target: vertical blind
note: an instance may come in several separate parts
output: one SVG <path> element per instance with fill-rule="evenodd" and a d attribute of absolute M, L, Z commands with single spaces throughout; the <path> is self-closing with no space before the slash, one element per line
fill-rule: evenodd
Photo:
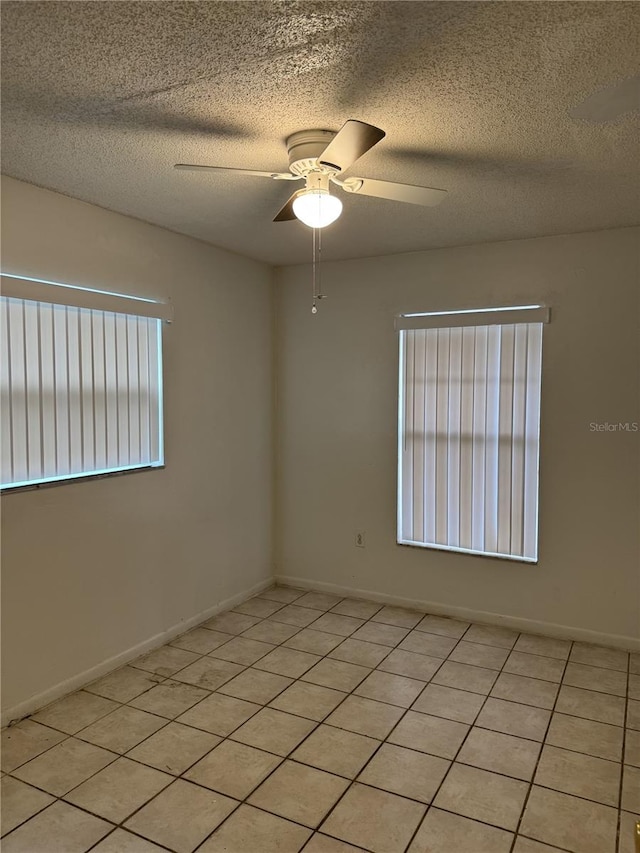
<path fill-rule="evenodd" d="M 407 328 L 400 330 L 400 395 L 398 541 L 404 543 L 483 553 L 533 561 L 537 558 L 538 474 L 542 336 L 543 322 L 497 323 L 492 319 L 489 325 L 468 325 L 455 328 Z M 437 325 L 453 321 L 439 317 Z"/>
<path fill-rule="evenodd" d="M 5 296 L 0 299 L 0 429 L 2 488 L 163 464 L 162 432 L 161 319 Z"/>

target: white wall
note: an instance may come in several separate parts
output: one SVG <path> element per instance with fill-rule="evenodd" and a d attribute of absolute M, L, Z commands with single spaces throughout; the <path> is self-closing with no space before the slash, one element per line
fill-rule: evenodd
<path fill-rule="evenodd" d="M 164 329 L 166 469 L 6 495 L 2 502 L 3 654 L 3 709 L 15 708 L 88 670 L 231 597 L 242 594 L 272 576 L 272 344 L 271 340 L 272 272 L 265 266 L 168 231 L 9 178 L 3 181 L 2 271 L 147 296 L 172 298 L 175 308 L 175 323 Z"/>
<path fill-rule="evenodd" d="M 324 265 L 322 278 L 327 296 L 315 318 L 310 312 L 311 275 L 308 266 L 280 269 L 276 293 L 278 347 L 277 574 L 310 585 L 358 590 L 396 598 L 432 603 L 443 612 L 509 616 L 513 624 L 568 633 L 624 643 L 640 637 L 640 597 L 639 502 L 640 433 L 590 432 L 590 422 L 640 421 L 638 367 L 639 309 L 638 228 L 448 249 Z M 535 565 L 396 545 L 397 339 L 393 329 L 393 316 L 401 312 L 540 302 L 552 305 L 552 323 L 544 329 L 540 496 L 540 562 Z M 366 532 L 366 548 L 356 548 L 353 538 L 359 529 Z"/>

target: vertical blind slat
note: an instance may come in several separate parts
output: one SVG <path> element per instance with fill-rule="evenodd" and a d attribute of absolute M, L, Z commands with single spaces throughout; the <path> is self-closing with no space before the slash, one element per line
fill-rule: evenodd
<path fill-rule="evenodd" d="M 460 476 L 459 480 L 460 500 L 460 524 L 459 547 L 472 548 L 472 511 L 473 507 L 472 490 L 473 452 L 473 387 L 475 339 L 473 326 L 462 329 L 461 390 L 460 432 Z"/>
<path fill-rule="evenodd" d="M 17 480 L 24 480 L 28 478 L 27 412 L 26 389 L 26 378 L 24 352 L 24 323 L 23 319 L 24 311 L 22 303 L 18 300 L 8 300 L 8 316 L 10 332 L 10 358 L 12 377 L 11 387 L 9 391 L 11 402 L 13 446 L 13 458 L 14 466 L 13 477 Z"/>
<path fill-rule="evenodd" d="M 490 326 L 488 332 L 486 388 L 487 399 L 485 417 L 485 551 L 497 552 L 498 522 L 498 480 L 499 446 L 500 390 L 500 326 Z"/>
<path fill-rule="evenodd" d="M 448 455 L 447 440 L 448 418 L 449 378 L 449 363 L 450 331 L 446 329 L 437 329 L 437 340 L 438 344 L 436 369 L 437 383 L 436 408 L 436 432 L 434 436 L 436 455 L 435 498 L 435 511 L 436 543 L 441 544 L 447 544 L 448 520 L 447 516 L 448 508 L 448 492 L 447 487 Z"/>
<path fill-rule="evenodd" d="M 460 544 L 460 469 L 461 437 L 460 432 L 461 422 L 462 338 L 462 329 L 458 328 L 450 330 L 449 362 L 449 389 L 447 459 L 447 542 L 457 548 Z"/>
<path fill-rule="evenodd" d="M 104 388 L 106 415 L 105 419 L 107 440 L 107 467 L 117 467 L 119 458 L 118 449 L 118 377 L 116 363 L 116 334 L 115 315 L 105 312 L 104 321 L 105 367 L 105 384 Z"/>
<path fill-rule="evenodd" d="M 116 365 L 117 385 L 118 439 L 118 466 L 126 465 L 129 451 L 128 436 L 129 413 L 127 352 L 127 331 L 126 318 L 122 315 L 115 315 L 116 333 Z"/>
<path fill-rule="evenodd" d="M 39 355 L 39 335 L 38 308 L 37 303 L 25 303 L 24 320 L 24 341 L 26 392 L 28 460 L 27 465 L 29 476 L 35 478 L 42 476 L 41 439 L 40 441 L 41 429 Z"/>
<path fill-rule="evenodd" d="M 53 318 L 53 310 L 50 304 L 43 303 L 40 307 L 40 401 L 42 418 L 41 425 L 42 460 L 43 476 L 47 477 L 55 475 L 56 467 L 56 431 L 55 381 L 54 360 Z"/>
<path fill-rule="evenodd" d="M 414 377 L 413 382 L 413 434 L 419 436 L 423 434 L 425 413 L 425 374 L 424 335 L 419 330 L 414 336 L 413 373 Z M 413 537 L 421 540 L 424 535 L 424 468 L 425 444 L 424 440 L 414 441 L 413 470 Z"/>
<path fill-rule="evenodd" d="M 37 384 L 38 390 L 38 406 L 39 416 L 38 433 L 40 449 L 39 454 L 39 469 L 41 477 L 44 472 L 45 467 L 44 452 L 44 425 L 43 402 L 43 387 L 42 364 L 42 331 L 41 322 L 42 318 L 41 313 L 38 309 L 36 320 L 37 322 L 37 354 L 38 376 Z"/>
<path fill-rule="evenodd" d="M 0 457 L 3 487 L 132 466 L 161 464 L 160 358 L 161 322 L 157 319 L 4 297 L 0 298 L 1 360 L 0 380 L 1 408 Z"/>
<path fill-rule="evenodd" d="M 129 423 L 128 427 L 129 445 L 129 457 L 132 462 L 140 460 L 139 413 L 139 390 L 137 380 L 138 373 L 137 358 L 137 342 L 135 318 L 130 316 L 127 320 L 127 359 L 128 375 Z"/>
<path fill-rule="evenodd" d="M 501 330 L 500 393 L 500 405 L 498 443 L 498 474 L 497 553 L 509 553 L 511 537 L 511 520 L 512 444 L 516 438 L 513 434 L 513 408 L 515 325 L 496 327 Z"/>
<path fill-rule="evenodd" d="M 67 353 L 67 359 L 69 422 L 69 440 L 70 472 L 81 471 L 83 467 L 82 403 L 81 376 L 81 355 L 79 334 L 80 330 L 78 313 L 66 307 Z"/>
<path fill-rule="evenodd" d="M 10 331 L 8 320 L 8 306 L 5 300 L 0 300 L 0 343 L 1 347 L 0 354 L 0 393 L 3 404 L 0 408 L 0 428 L 2 437 L 0 463 L 2 470 L 8 472 L 9 476 L 13 477 L 13 451 L 11 386 L 11 364 Z"/>
<path fill-rule="evenodd" d="M 540 395 L 542 356 L 542 324 L 531 324 L 529 328 L 529 340 L 527 364 L 527 403 L 525 424 L 524 499 L 524 528 L 523 535 L 525 556 L 534 552 L 537 558 L 538 496 L 539 435 L 540 427 Z"/>
<path fill-rule="evenodd" d="M 140 458 L 152 458 L 150 441 L 151 429 L 150 418 L 151 414 L 150 407 L 149 352 L 149 323 L 139 323 L 139 382 L 141 390 L 140 446 Z"/>
<path fill-rule="evenodd" d="M 436 533 L 436 482 L 437 448 L 435 439 L 437 430 L 437 397 L 438 389 L 437 376 L 432 369 L 426 369 L 437 362 L 437 330 L 423 331 L 426 337 L 425 358 L 425 373 L 427 387 L 425 405 L 425 421 L 427 425 L 425 432 L 425 480 L 424 484 L 425 506 L 425 541 L 435 541 Z"/>
<path fill-rule="evenodd" d="M 69 470 L 69 414 L 67 364 L 66 329 L 66 315 L 63 309 L 53 309 L 53 367 L 55 387 L 55 397 L 54 402 L 56 426 L 56 453 L 54 471 Z"/>
<path fill-rule="evenodd" d="M 149 336 L 150 345 L 149 350 L 149 408 L 150 434 L 150 453 L 154 459 L 160 459 L 162 451 L 160 444 L 161 436 L 160 398 L 161 388 L 161 375 L 160 352 L 157 344 L 159 337 L 160 321 L 148 318 Z"/>
<path fill-rule="evenodd" d="M 438 328 L 400 331 L 404 370 L 400 377 L 403 412 L 400 448 L 399 540 L 537 560 L 538 457 L 541 368 L 542 323 L 521 323 L 448 329 Z"/>
<path fill-rule="evenodd" d="M 95 429 L 94 425 L 95 409 L 95 391 L 93 383 L 93 345 L 93 326 L 91 312 L 85 309 L 79 309 L 79 339 L 81 358 L 81 369 L 80 374 L 82 410 L 83 470 L 96 470 L 95 447 Z"/>
<path fill-rule="evenodd" d="M 473 487 L 472 501 L 473 505 L 472 518 L 472 550 L 485 551 L 485 526 L 484 519 L 486 498 L 485 494 L 486 410 L 487 397 L 486 390 L 487 354 L 488 336 L 486 327 L 476 327 L 474 383 L 474 416 L 472 441 L 473 447 L 472 471 Z"/>
<path fill-rule="evenodd" d="M 512 472 L 510 501 L 511 507 L 511 539 L 509 545 L 511 554 L 523 556 L 523 502 L 525 485 L 524 478 L 525 431 L 526 401 L 527 330 L 527 325 L 516 325 L 515 332 L 514 362 L 513 405 L 513 432 L 511 468 Z"/>
<path fill-rule="evenodd" d="M 92 384 L 94 392 L 93 409 L 94 451 L 94 458 L 96 469 L 101 470 L 107 467 L 106 437 L 106 406 L 104 377 L 105 379 L 104 348 L 104 312 L 95 310 L 92 314 L 92 338 L 93 344 L 92 353 L 93 357 Z"/>
<path fill-rule="evenodd" d="M 415 334 L 409 333 L 406 338 L 407 344 L 405 353 L 406 365 L 406 378 L 405 383 L 406 387 L 404 421 L 410 435 L 413 431 L 413 418 L 414 404 L 413 400 L 415 391 L 414 374 L 414 356 Z M 413 516 L 412 507 L 414 442 L 410 441 L 404 455 L 406 460 L 404 474 L 404 498 L 403 517 L 406 521 L 409 535 L 413 538 Z"/>

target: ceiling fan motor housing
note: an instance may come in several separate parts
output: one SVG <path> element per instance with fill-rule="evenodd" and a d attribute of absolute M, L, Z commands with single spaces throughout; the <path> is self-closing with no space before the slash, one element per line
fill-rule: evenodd
<path fill-rule="evenodd" d="M 335 136 L 335 132 L 326 130 L 314 129 L 297 132 L 288 137 L 286 141 L 289 158 L 289 169 L 294 174 L 304 176 L 313 171 L 319 170 L 324 171 L 328 174 L 338 171 L 337 167 L 334 171 L 325 165 L 319 166 L 317 159 Z"/>

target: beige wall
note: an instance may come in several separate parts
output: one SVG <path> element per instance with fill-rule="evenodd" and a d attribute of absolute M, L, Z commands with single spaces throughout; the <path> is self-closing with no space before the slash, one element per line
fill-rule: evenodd
<path fill-rule="evenodd" d="M 3 709 L 15 707 L 237 594 L 242 594 L 271 575 L 272 485 L 271 270 L 266 266 L 150 225 L 10 179 L 3 181 L 2 271 L 148 296 L 172 298 L 175 308 L 175 323 L 164 330 L 166 469 L 6 495 L 2 502 L 3 539 L 2 544 L 4 688 Z"/>
<path fill-rule="evenodd" d="M 164 337 L 166 469 L 7 495 L 2 501 L 3 709 L 18 708 L 143 643 L 268 580 L 272 570 L 273 448 L 276 444 L 276 572 L 311 586 L 341 588 L 438 605 L 446 612 L 488 613 L 605 636 L 640 638 L 639 503 L 640 433 L 593 433 L 590 422 L 638 421 L 638 228 L 452 249 L 324 265 L 323 278 L 328 296 L 316 317 L 310 316 L 310 271 L 306 266 L 279 270 L 276 294 L 277 437 L 272 429 L 272 274 L 268 267 L 166 231 L 8 178 L 3 181 L 3 271 L 174 300 L 175 321 Z M 397 344 L 392 317 L 402 311 L 542 301 L 553 306 L 553 323 L 545 329 L 542 428 L 540 565 L 533 566 L 395 545 Z M 366 548 L 354 547 L 355 531 L 366 533 Z"/>
<path fill-rule="evenodd" d="M 640 597 L 639 504 L 640 433 L 590 432 L 591 422 L 640 421 L 638 367 L 639 313 L 638 228 L 456 248 L 324 265 L 322 276 L 327 297 L 315 318 L 310 313 L 311 278 L 308 266 L 280 269 L 276 294 L 278 355 L 278 426 L 276 566 L 279 577 L 437 604 L 445 611 L 499 614 L 534 628 L 552 625 L 604 635 L 640 638 Z M 398 312 L 540 302 L 552 305 L 552 319 L 544 338 L 540 495 L 540 562 L 534 565 L 396 545 L 397 340 L 392 321 Z M 356 548 L 353 538 L 359 529 L 366 533 L 366 548 Z"/>

